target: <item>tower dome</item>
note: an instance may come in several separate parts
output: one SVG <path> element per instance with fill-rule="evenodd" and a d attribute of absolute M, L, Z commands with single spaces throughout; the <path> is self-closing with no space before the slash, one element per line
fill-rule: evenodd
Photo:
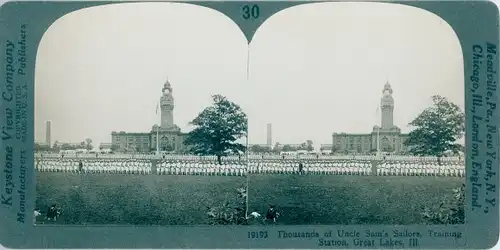
<path fill-rule="evenodd" d="M 173 93 L 172 92 L 172 88 L 170 82 L 168 80 L 168 78 L 162 89 L 162 93 L 165 95 Z"/>
<path fill-rule="evenodd" d="M 394 100 L 392 96 L 393 91 L 391 85 L 387 82 L 384 86 L 383 90 L 383 94 L 381 100 L 381 105 L 384 106 L 391 106 L 394 104 Z"/>
<path fill-rule="evenodd" d="M 391 85 L 387 82 L 384 86 L 383 93 L 384 95 L 388 94 L 392 94 L 393 92 Z"/>

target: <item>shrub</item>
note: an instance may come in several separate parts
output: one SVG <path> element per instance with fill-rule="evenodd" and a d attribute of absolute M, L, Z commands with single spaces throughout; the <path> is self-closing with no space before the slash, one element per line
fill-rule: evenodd
<path fill-rule="evenodd" d="M 422 214 L 423 218 L 427 221 L 428 224 L 461 224 L 465 223 L 465 183 L 459 188 L 453 189 L 453 195 L 452 199 L 443 201 L 437 209 L 433 210 L 426 208 Z"/>
<path fill-rule="evenodd" d="M 207 207 L 207 215 L 209 219 L 211 225 L 240 225 L 247 224 L 246 211 L 246 203 L 247 191 L 245 186 L 236 189 L 236 194 L 237 198 L 235 201 L 227 202 L 221 206 Z"/>

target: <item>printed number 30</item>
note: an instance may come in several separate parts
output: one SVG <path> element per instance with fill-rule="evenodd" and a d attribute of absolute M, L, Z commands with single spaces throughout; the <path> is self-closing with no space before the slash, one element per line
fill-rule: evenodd
<path fill-rule="evenodd" d="M 254 5 L 250 6 L 249 5 L 245 5 L 244 7 L 243 5 L 243 18 L 246 20 L 251 19 L 249 18 L 256 19 L 258 18 L 260 13 L 258 5 Z"/>

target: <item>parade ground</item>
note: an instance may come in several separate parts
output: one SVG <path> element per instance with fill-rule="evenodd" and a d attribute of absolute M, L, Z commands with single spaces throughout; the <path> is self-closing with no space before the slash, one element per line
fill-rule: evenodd
<path fill-rule="evenodd" d="M 53 204 L 57 204 L 63 211 L 57 222 L 48 222 L 39 217 L 37 223 L 77 224 L 166 225 L 208 225 L 207 207 L 219 206 L 227 202 L 234 202 L 238 200 L 236 189 L 246 185 L 246 176 L 144 175 L 110 174 L 82 174 L 63 172 L 37 172 L 37 195 L 36 206 L 42 210 Z M 454 177 L 410 176 L 349 176 L 327 175 L 290 175 L 257 174 L 249 176 L 249 211 L 263 214 L 270 204 L 276 205 L 282 214 L 278 219 L 277 224 L 289 225 L 320 224 L 419 224 L 425 223 L 421 215 L 424 207 L 438 207 L 441 202 L 451 198 L 453 188 L 458 188 L 464 182 L 464 178 Z"/>
<path fill-rule="evenodd" d="M 302 225 L 327 224 L 331 225 L 366 224 L 397 224 L 404 225 L 425 223 L 421 214 L 424 207 L 439 207 L 441 202 L 452 198 L 452 189 L 460 187 L 465 179 L 458 177 L 405 176 L 354 176 L 322 175 L 307 175 L 303 176 L 295 175 L 288 176 L 280 175 L 257 175 L 250 178 L 249 202 L 250 211 L 264 211 L 266 205 L 270 203 L 278 205 L 283 214 L 279 219 L 278 224 L 293 225 Z"/>

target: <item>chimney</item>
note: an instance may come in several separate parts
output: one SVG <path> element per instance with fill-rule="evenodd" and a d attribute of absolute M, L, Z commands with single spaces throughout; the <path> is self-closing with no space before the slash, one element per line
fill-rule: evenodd
<path fill-rule="evenodd" d="M 270 148 L 272 148 L 273 144 L 272 143 L 272 124 L 270 123 L 268 124 L 267 125 L 267 146 Z"/>
<path fill-rule="evenodd" d="M 50 149 L 51 147 L 51 121 L 46 121 L 46 143 L 49 147 Z"/>

